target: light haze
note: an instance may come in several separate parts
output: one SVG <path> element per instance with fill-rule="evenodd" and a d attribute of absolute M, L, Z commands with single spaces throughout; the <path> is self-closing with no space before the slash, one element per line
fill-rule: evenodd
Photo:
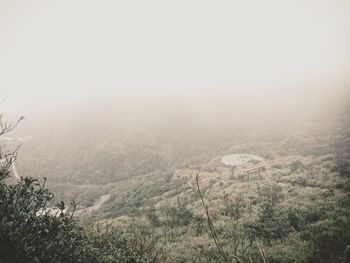
<path fill-rule="evenodd" d="M 239 96 L 242 104 L 253 100 L 258 102 L 276 100 L 286 101 L 293 96 L 302 96 L 307 99 L 321 99 L 342 90 L 346 90 L 349 84 L 350 54 L 350 2 L 345 0 L 323 1 L 318 0 L 288 1 L 283 0 L 219 1 L 61 1 L 4 1 L 0 1 L 0 86 L 6 101 L 2 107 L 7 112 L 24 112 L 37 109 L 46 110 L 97 100 L 132 98 L 154 98 L 158 101 L 165 97 L 172 100 L 210 99 L 215 95 L 216 103 Z"/>

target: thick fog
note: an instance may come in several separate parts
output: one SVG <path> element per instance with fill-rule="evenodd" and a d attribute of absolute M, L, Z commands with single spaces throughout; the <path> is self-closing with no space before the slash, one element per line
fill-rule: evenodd
<path fill-rule="evenodd" d="M 155 154 L 155 159 L 163 156 L 167 160 L 152 167 L 162 167 L 207 160 L 230 150 L 233 145 L 242 144 L 246 141 L 254 142 L 254 152 L 266 152 L 259 143 L 290 139 L 295 134 L 295 153 L 299 152 L 300 135 L 323 132 L 322 143 L 349 111 L 350 59 L 350 3 L 346 1 L 261 1 L 223 1 L 219 3 L 208 1 L 178 1 L 171 3 L 160 1 L 102 1 L 1 1 L 0 6 L 0 65 L 1 109 L 11 121 L 23 114 L 26 118 L 11 136 L 24 139 L 20 160 L 26 165 L 19 167 L 21 171 L 31 171 L 32 166 L 55 167 L 59 176 L 65 173 L 59 169 L 76 165 L 83 166 L 74 170 L 95 176 L 97 170 L 102 169 L 97 158 L 112 159 L 113 154 L 127 152 L 131 164 L 134 157 L 144 161 Z M 104 174 L 114 174 L 108 170 L 121 172 L 129 169 L 110 166 Z M 312 144 L 308 152 L 325 152 L 329 149 L 320 150 Z M 91 166 L 90 171 L 82 160 L 88 160 Z M 290 147 L 274 150 L 280 154 Z M 43 168 L 38 174 L 51 174 Z M 139 146 L 140 157 L 133 149 Z"/>
<path fill-rule="evenodd" d="M 191 108 L 206 114 L 215 110 L 248 111 L 279 113 L 287 111 L 292 112 L 301 108 L 324 107 L 325 103 L 337 105 L 349 88 L 350 52 L 350 2 L 341 0 L 331 1 L 310 0 L 306 1 L 252 1 L 177 1 L 172 3 L 161 1 L 32 1 L 0 1 L 0 86 L 5 100 L 2 104 L 3 111 L 31 116 L 34 112 L 47 113 L 60 111 L 66 114 L 69 110 L 92 104 L 132 105 L 137 111 L 137 105 L 149 103 L 151 107 L 172 104 Z"/>

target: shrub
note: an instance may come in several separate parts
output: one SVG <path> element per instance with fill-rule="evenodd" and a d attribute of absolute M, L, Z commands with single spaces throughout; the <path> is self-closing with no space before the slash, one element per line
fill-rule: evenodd
<path fill-rule="evenodd" d="M 85 262 L 94 261 L 93 256 L 87 245 L 87 238 L 82 234 L 81 228 L 71 215 L 64 213 L 65 207 L 63 202 L 57 204 L 55 213 L 53 215 L 46 207 L 47 203 L 53 200 L 54 195 L 45 188 L 45 180 L 40 180 L 29 178 L 22 178 L 18 183 L 11 185 L 7 185 L 4 181 L 8 174 L 7 170 L 1 170 L 0 175 L 0 258 L 3 262 Z"/>

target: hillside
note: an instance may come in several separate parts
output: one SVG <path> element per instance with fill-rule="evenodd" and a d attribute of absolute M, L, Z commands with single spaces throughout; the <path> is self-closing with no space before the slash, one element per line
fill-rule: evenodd
<path fill-rule="evenodd" d="M 344 249 L 350 242 L 350 205 L 349 160 L 350 148 L 348 115 L 344 113 L 321 122 L 303 117 L 291 119 L 276 119 L 273 123 L 257 117 L 236 123 L 235 117 L 222 123 L 215 118 L 203 120 L 177 112 L 170 116 L 157 113 L 156 117 L 145 110 L 142 116 L 117 118 L 116 112 L 111 112 L 103 118 L 93 117 L 99 115 L 98 111 L 88 111 L 62 119 L 58 124 L 56 119 L 47 119 L 45 129 L 36 129 L 28 125 L 21 128 L 14 136 L 38 134 L 22 146 L 21 157 L 17 161 L 20 173 L 32 176 L 48 177 L 48 185 L 54 192 L 58 200 L 62 199 L 67 203 L 73 199 L 79 203 L 77 211 L 90 211 L 91 213 L 76 213 L 80 220 L 101 229 L 115 228 L 131 242 L 141 234 L 145 246 L 151 241 L 153 250 L 160 262 L 225 262 L 210 234 L 205 213 L 196 184 L 196 175 L 217 234 L 223 244 L 223 249 L 233 261 L 242 262 L 262 262 L 263 258 L 269 262 L 341 262 Z M 222 163 L 222 157 L 232 153 L 249 153 L 261 156 L 263 160 L 232 168 Z M 261 166 L 260 173 L 253 173 L 248 176 L 247 171 Z M 65 129 L 59 129 L 63 121 Z M 86 118 L 94 120 L 93 125 Z M 141 228 L 143 233 L 136 233 Z"/>
<path fill-rule="evenodd" d="M 145 179 L 144 183 L 128 182 L 136 188 L 122 192 L 122 188 L 110 190 L 114 194 L 112 199 L 105 204 L 99 214 L 104 217 L 110 218 L 101 221 L 123 226 L 141 225 L 151 233 L 163 262 L 196 262 L 225 262 L 217 251 L 209 233 L 204 212 L 195 182 L 195 175 L 199 174 L 199 183 L 216 229 L 224 245 L 224 250 L 232 257 L 238 257 L 246 262 L 250 258 L 259 263 L 259 248 L 263 251 L 269 262 L 341 262 L 343 251 L 350 237 L 349 227 L 350 203 L 349 193 L 350 189 L 349 178 L 341 174 L 334 155 L 314 156 L 290 156 L 267 160 L 259 164 L 264 166 L 264 171 L 260 174 L 252 175 L 248 178 L 244 171 L 249 167 L 235 169 L 234 176 L 231 169 L 218 164 L 214 161 L 204 166 L 176 170 L 165 179 L 160 177 L 156 182 L 152 176 L 152 182 Z"/>

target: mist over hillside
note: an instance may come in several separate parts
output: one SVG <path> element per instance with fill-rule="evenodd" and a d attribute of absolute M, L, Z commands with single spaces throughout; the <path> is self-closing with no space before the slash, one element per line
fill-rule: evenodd
<path fill-rule="evenodd" d="M 85 103 L 39 114 L 32 112 L 4 141 L 9 148 L 22 143 L 16 165 L 21 176 L 47 178 L 47 184 L 58 199 L 68 204 L 73 200 L 78 203 L 74 216 L 92 228 L 90 239 L 102 238 L 111 248 L 99 247 L 99 253 L 112 255 L 116 249 L 128 250 L 120 247 L 118 237 L 128 243 L 127 247 L 142 258 L 154 255 L 154 259 L 145 262 L 210 262 L 228 262 L 223 253 L 247 263 L 252 258 L 257 262 L 341 262 L 344 249 L 349 242 L 349 207 L 350 105 L 345 92 L 318 97 L 317 92 L 308 98 L 295 96 L 292 104 L 285 104 L 282 97 L 274 103 L 271 96 L 267 105 L 263 98 L 241 101 L 243 97 L 231 98 L 205 96 L 167 99 L 138 97 Z M 224 164 L 223 159 L 231 154 L 242 159 L 233 164 Z M 218 248 L 212 245 L 215 238 L 221 239 L 223 252 L 218 255 Z M 215 223 L 216 237 L 207 226 L 206 221 Z M 125 260 L 128 254 L 113 256 L 116 261 Z M 210 212 L 206 218 L 200 197 L 205 205 Z M 257 155 L 257 160 L 249 160 L 249 154 Z M 53 207 L 55 202 L 49 202 L 47 207 Z"/>
<path fill-rule="evenodd" d="M 350 0 L 284 0 L 216 1 L 195 0 L 159 1 L 31 0 L 0 0 L 0 263 L 271 263 L 350 263 Z"/>
<path fill-rule="evenodd" d="M 31 140 L 23 144 L 18 162 L 19 172 L 44 177 L 48 177 L 49 181 L 97 183 L 111 182 L 156 171 L 183 167 L 187 165 L 205 163 L 219 155 L 225 154 L 231 151 L 252 151 L 268 158 L 279 155 L 294 154 L 320 154 L 335 151 L 330 147 L 337 143 L 333 133 L 347 121 L 347 105 L 328 100 L 322 105 L 318 105 L 313 101 L 308 101 L 284 108 L 278 102 L 274 105 L 269 105 L 264 108 L 259 100 L 254 104 L 234 104 L 240 99 L 233 99 L 232 103 L 218 103 L 217 98 L 196 101 L 192 97 L 192 101 L 161 101 L 153 99 L 144 100 L 138 99 L 127 102 L 119 101 L 102 104 L 93 103 L 83 105 L 78 108 L 62 109 L 58 112 L 47 113 L 43 116 L 29 115 L 26 121 L 16 130 L 15 137 L 32 136 Z M 316 138 L 305 143 L 306 138 L 302 134 Z"/>

